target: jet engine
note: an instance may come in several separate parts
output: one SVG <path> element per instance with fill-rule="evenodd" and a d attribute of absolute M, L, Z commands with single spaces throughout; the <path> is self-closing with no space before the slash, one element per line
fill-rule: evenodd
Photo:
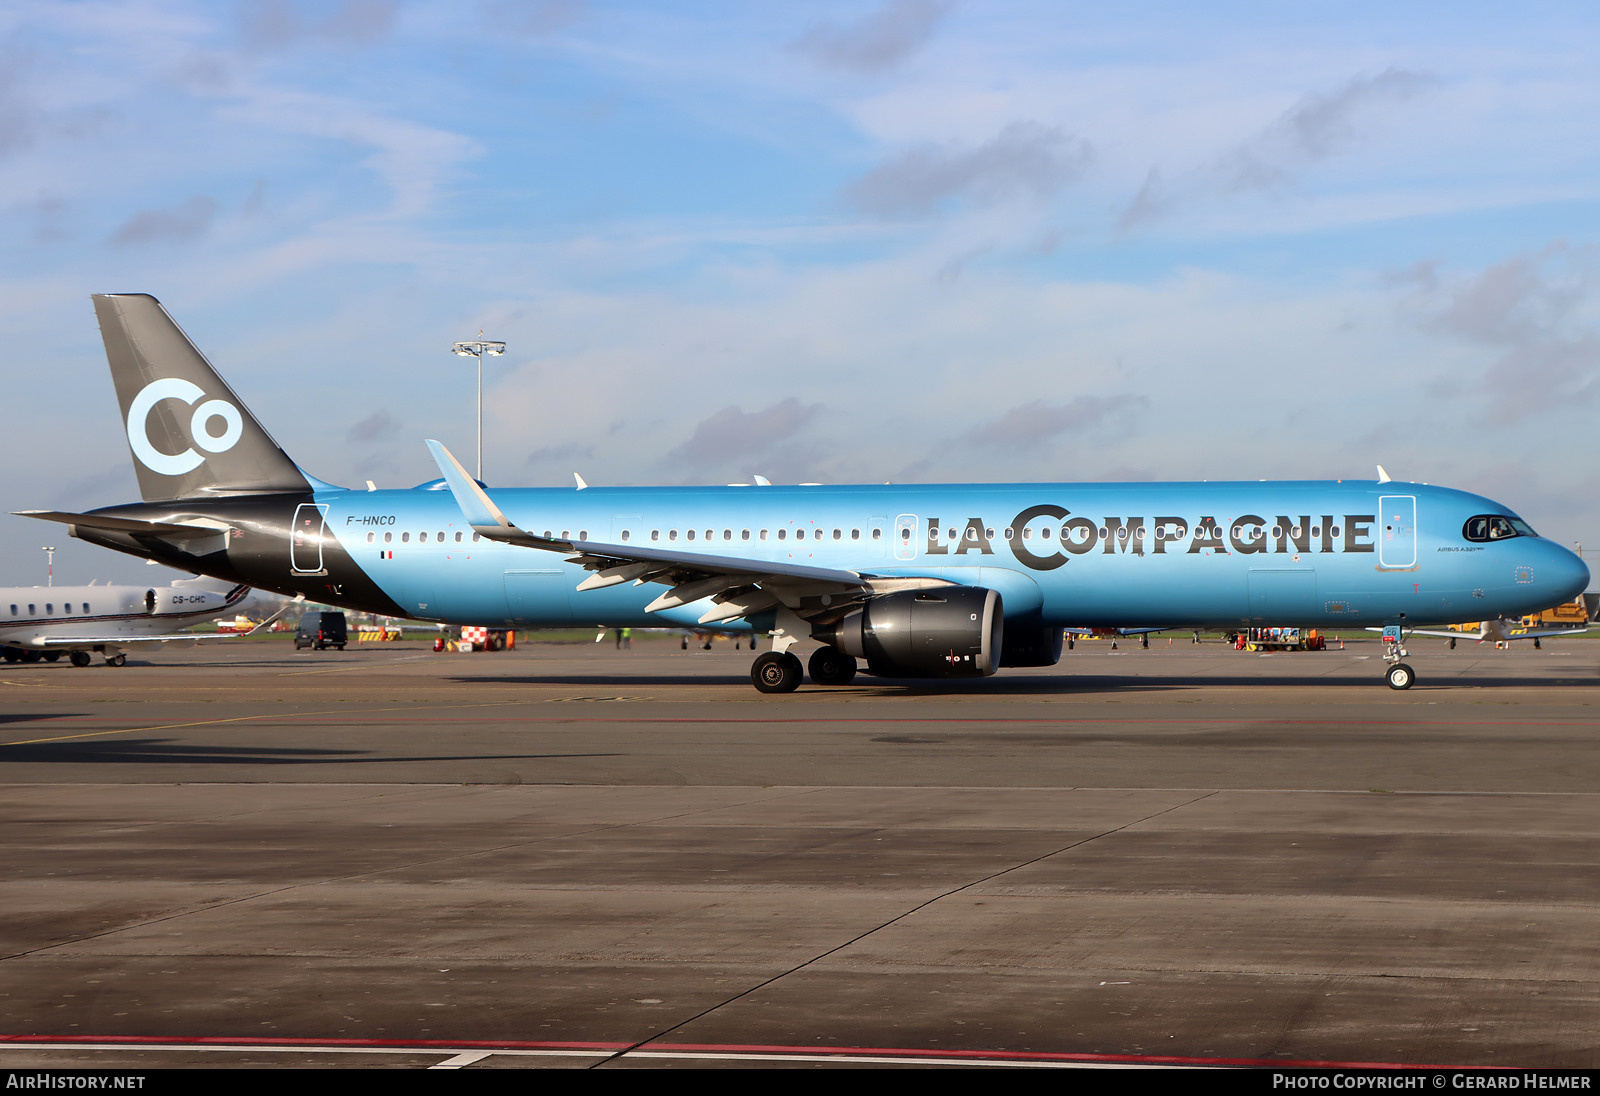
<path fill-rule="evenodd" d="M 813 633 L 813 637 L 863 661 L 868 673 L 889 677 L 971 677 L 992 675 L 1001 664 L 1004 630 L 1001 597 L 996 590 L 978 587 L 951 586 L 928 590 L 905 591 L 873 597 L 838 622 Z"/>
<path fill-rule="evenodd" d="M 1063 647 L 1063 631 L 1061 627 L 1040 623 L 1019 625 L 1014 622 L 1007 630 L 1001 667 L 1046 667 L 1056 665 L 1060 659 Z"/>
<path fill-rule="evenodd" d="M 200 613 L 224 609 L 228 604 L 228 593 L 197 588 L 193 586 L 171 586 L 147 589 L 144 598 L 144 612 L 148 615 L 157 616 Z"/>

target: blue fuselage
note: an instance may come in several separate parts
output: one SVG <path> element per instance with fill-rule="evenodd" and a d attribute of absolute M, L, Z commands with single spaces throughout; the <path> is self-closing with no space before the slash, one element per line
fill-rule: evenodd
<path fill-rule="evenodd" d="M 1223 626 L 1262 623 L 1337 626 L 1440 623 L 1519 615 L 1571 599 L 1590 581 L 1587 568 L 1571 551 L 1535 535 L 1468 539 L 1467 522 L 1478 515 L 1516 516 L 1498 502 L 1460 491 L 1415 483 L 1295 482 L 527 489 L 494 489 L 493 498 L 513 523 L 539 536 L 862 572 L 871 576 L 929 577 L 1000 590 L 1006 619 L 1085 627 Z M 515 626 L 693 624 L 706 608 L 700 602 L 648 614 L 643 609 L 662 588 L 630 583 L 577 593 L 586 573 L 557 553 L 477 539 L 449 490 L 430 484 L 410 491 L 318 490 L 297 516 L 291 575 L 258 585 L 297 588 L 327 601 L 313 577 L 325 569 L 324 548 L 347 557 L 406 615 L 450 622 Z M 732 620 L 721 627 L 747 629 L 760 624 Z"/>

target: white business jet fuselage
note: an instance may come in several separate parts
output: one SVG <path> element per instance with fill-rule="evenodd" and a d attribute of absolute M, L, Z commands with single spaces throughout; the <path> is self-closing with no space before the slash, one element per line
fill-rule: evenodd
<path fill-rule="evenodd" d="M 0 588 L 0 647 L 6 662 L 56 660 L 66 651 L 74 665 L 87 666 L 92 652 L 103 654 L 106 664 L 120 666 L 126 661 L 123 648 L 131 644 L 195 640 L 208 637 L 179 630 L 234 610 L 249 594 L 251 587 L 201 578 L 155 587 L 106 585 Z"/>

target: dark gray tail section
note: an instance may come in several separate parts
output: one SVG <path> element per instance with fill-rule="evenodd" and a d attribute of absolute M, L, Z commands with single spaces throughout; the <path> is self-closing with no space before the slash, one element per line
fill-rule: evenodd
<path fill-rule="evenodd" d="M 107 354 L 143 499 L 147 502 L 278 492 L 308 492 L 311 488 L 305 476 L 261 426 L 154 297 L 142 294 L 94 295 L 93 300 Z"/>

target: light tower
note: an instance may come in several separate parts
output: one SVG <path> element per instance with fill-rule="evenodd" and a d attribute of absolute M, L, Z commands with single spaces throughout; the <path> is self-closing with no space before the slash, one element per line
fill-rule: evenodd
<path fill-rule="evenodd" d="M 453 353 L 459 356 L 474 356 L 477 360 L 477 465 L 476 478 L 481 482 L 483 475 L 482 373 L 482 359 L 484 355 L 499 356 L 505 354 L 506 346 L 504 342 L 483 340 L 481 329 L 479 340 L 455 342 L 452 347 Z"/>

